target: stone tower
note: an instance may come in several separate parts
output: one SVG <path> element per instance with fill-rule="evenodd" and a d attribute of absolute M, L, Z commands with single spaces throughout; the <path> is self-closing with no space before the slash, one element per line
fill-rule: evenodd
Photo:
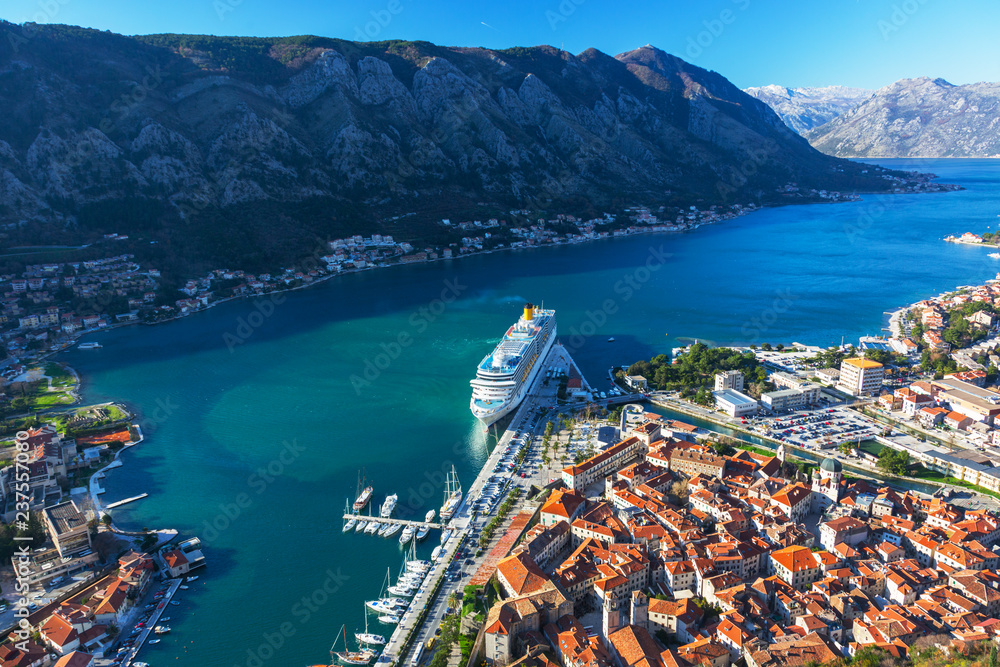
<path fill-rule="evenodd" d="M 649 598 L 640 591 L 633 591 L 631 597 L 630 620 L 631 624 L 648 629 L 649 627 L 648 615 L 649 603 Z"/>

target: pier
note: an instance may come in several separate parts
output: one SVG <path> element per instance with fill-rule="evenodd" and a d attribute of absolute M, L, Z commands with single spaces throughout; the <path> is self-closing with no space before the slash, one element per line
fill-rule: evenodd
<path fill-rule="evenodd" d="M 106 509 L 111 509 L 122 506 L 127 504 L 147 497 L 149 493 L 143 493 L 139 495 L 114 502 L 106 506 Z"/>
<path fill-rule="evenodd" d="M 124 658 L 121 663 L 122 667 L 131 667 L 143 645 L 150 636 L 157 625 L 161 617 L 169 607 L 170 602 L 184 581 L 184 578 L 179 578 L 172 581 L 163 599 L 158 603 L 156 608 L 140 634 L 132 648 L 124 654 Z"/>
<path fill-rule="evenodd" d="M 345 523 L 352 519 L 363 520 L 369 522 L 373 521 L 384 524 L 394 524 L 419 528 L 424 527 L 432 529 L 442 529 L 443 525 L 438 523 L 391 518 L 384 518 L 376 516 L 348 513 L 344 513 L 343 518 Z"/>
<path fill-rule="evenodd" d="M 425 644 L 443 619 L 449 593 L 462 592 L 464 584 L 461 580 L 453 582 L 443 580 L 457 551 L 465 545 L 470 533 L 488 521 L 488 515 L 482 515 L 473 520 L 471 508 L 494 473 L 494 468 L 503 456 L 520 424 L 534 408 L 555 403 L 555 397 L 542 397 L 546 367 L 555 364 L 562 366 L 576 365 L 564 347 L 556 343 L 545 359 L 541 360 L 542 368 L 521 404 L 514 413 L 505 431 L 499 435 L 497 443 L 475 479 L 463 497 L 463 501 L 446 527 L 453 533 L 425 580 L 421 591 L 408 606 L 399 623 L 383 648 L 376 667 L 401 667 L 411 661 L 418 644 Z M 504 493 L 523 480 L 515 479 L 516 471 L 510 471 L 506 476 Z M 601 403 L 625 402 L 630 397 L 622 396 Z M 555 412 L 585 405 L 583 401 L 578 405 L 565 405 Z M 360 517 L 366 520 L 385 521 L 376 517 Z M 543 418 L 538 421 L 538 427 L 545 422 Z M 548 393 L 554 394 L 554 388 L 549 388 Z M 479 558 L 480 564 L 488 553 Z"/>

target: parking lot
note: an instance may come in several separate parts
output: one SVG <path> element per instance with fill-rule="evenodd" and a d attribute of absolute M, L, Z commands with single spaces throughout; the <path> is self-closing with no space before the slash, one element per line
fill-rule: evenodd
<path fill-rule="evenodd" d="M 847 408 L 819 408 L 817 409 L 796 411 L 786 415 L 770 416 L 759 416 L 742 420 L 743 425 L 752 432 L 757 432 L 783 442 L 807 449 L 826 449 L 833 448 L 842 443 L 871 439 L 883 432 L 886 428 Z"/>

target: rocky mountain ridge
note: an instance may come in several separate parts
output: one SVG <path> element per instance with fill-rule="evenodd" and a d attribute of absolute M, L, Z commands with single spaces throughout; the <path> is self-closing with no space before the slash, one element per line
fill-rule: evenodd
<path fill-rule="evenodd" d="M 857 106 L 824 125 L 815 128 L 805 134 L 812 145 L 823 152 L 840 157 L 890 158 L 905 157 L 1000 157 L 1000 83 L 980 83 L 964 85 L 954 85 L 944 80 L 922 77 L 915 79 L 904 79 L 876 91 Z"/>
<path fill-rule="evenodd" d="M 442 47 L 424 42 L 357 43 L 311 36 L 273 39 L 166 35 L 128 37 L 67 26 L 36 26 L 26 38 L 23 27 L 0 22 L 0 100 L 6 119 L 0 126 L 0 215 L 10 245 L 85 241 L 101 233 L 124 232 L 157 243 L 163 251 L 235 267 L 274 264 L 303 251 L 308 239 L 377 231 L 418 238 L 433 236 L 435 218 L 515 208 L 585 213 L 633 203 L 673 205 L 777 201 L 776 189 L 793 180 L 801 186 L 848 191 L 884 191 L 887 182 L 863 166 L 822 155 L 788 129 L 768 106 L 741 92 L 723 77 L 648 46 L 612 57 L 593 49 L 574 55 L 549 47 L 492 50 Z M 404 226 L 389 221 L 410 213 Z"/>
<path fill-rule="evenodd" d="M 772 108 L 791 129 L 801 134 L 826 123 L 852 108 L 869 96 L 873 91 L 866 89 L 841 86 L 832 86 L 808 88 L 788 88 L 776 85 L 745 88 L 744 92 L 767 104 Z"/>

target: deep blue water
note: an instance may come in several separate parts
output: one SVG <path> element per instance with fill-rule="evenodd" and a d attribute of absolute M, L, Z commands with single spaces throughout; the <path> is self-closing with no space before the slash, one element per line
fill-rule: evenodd
<path fill-rule="evenodd" d="M 377 594 L 387 566 L 398 567 L 400 556 L 396 541 L 341 533 L 339 516 L 362 467 L 375 485 L 377 503 L 389 492 L 398 492 L 405 512 L 418 514 L 440 505 L 444 472 L 453 464 L 468 483 L 485 457 L 484 437 L 468 411 L 469 381 L 475 367 L 529 299 L 556 309 L 561 337 L 592 381 L 600 385 L 609 366 L 655 355 L 692 338 L 714 343 L 794 342 L 828 345 L 881 331 L 888 310 L 963 284 L 982 283 L 1000 270 L 986 249 L 943 243 L 944 235 L 991 230 L 1000 222 L 1000 160 L 903 161 L 895 160 L 886 166 L 931 170 L 967 189 L 957 193 L 866 197 L 859 203 L 774 208 L 690 233 L 653 235 L 506 253 L 351 275 L 288 296 L 264 318 L 250 301 L 234 302 L 167 325 L 116 330 L 100 336 L 101 351 L 72 351 L 61 356 L 83 374 L 86 401 L 122 400 L 140 411 L 149 439 L 124 457 L 126 465 L 107 479 L 107 502 L 148 491 L 152 496 L 116 511 L 116 520 L 128 527 L 173 527 L 205 538 L 210 567 L 171 615 L 174 632 L 142 657 L 151 664 L 254 665 L 253 656 L 269 656 L 262 664 L 301 665 L 321 662 L 343 622 L 350 628 L 362 622 L 362 601 Z M 227 346 L 227 334 L 248 334 L 242 343 Z M 288 631 L 275 650 L 283 623 Z"/>

